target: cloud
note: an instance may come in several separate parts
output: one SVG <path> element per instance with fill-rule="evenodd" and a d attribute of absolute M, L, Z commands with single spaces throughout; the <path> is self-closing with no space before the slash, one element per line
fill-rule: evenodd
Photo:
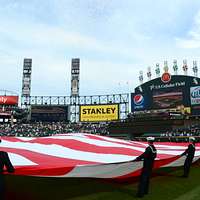
<path fill-rule="evenodd" d="M 182 48 L 189 49 L 193 49 L 200 48 L 200 9 L 194 18 L 192 29 L 188 31 L 187 36 L 182 38 L 176 38 L 176 40 L 177 46 Z"/>
<path fill-rule="evenodd" d="M 117 43 L 113 44 L 114 43 L 108 41 L 106 42 L 96 38 L 93 36 L 89 36 L 76 32 L 66 30 L 63 28 L 45 24 L 29 24 L 25 22 L 21 22 L 21 24 L 17 24 L 17 22 L 13 21 L 7 21 L 6 23 L 2 23 L 0 29 L 0 33 L 2 45 L 10 47 L 9 53 L 15 53 L 19 54 L 21 51 L 21 56 L 25 52 L 30 52 L 30 57 L 32 52 L 39 53 L 39 51 L 43 51 L 47 54 L 56 53 L 56 48 L 59 52 L 64 50 L 80 52 L 81 51 L 88 52 L 88 57 L 94 53 L 111 55 L 120 56 L 127 58 L 132 58 L 133 56 L 132 52 L 135 50 L 131 47 L 126 47 Z M 141 35 L 136 35 L 137 38 L 141 38 Z"/>
<path fill-rule="evenodd" d="M 152 66 L 152 72 L 156 63 L 160 62 L 162 68 L 163 60 L 168 60 L 171 66 L 173 59 L 182 60 L 194 54 L 188 47 L 194 48 L 199 45 L 200 36 L 198 16 L 193 23 L 192 29 L 188 24 L 192 24 L 193 16 L 199 8 L 197 4 L 189 2 L 186 0 L 177 0 L 170 2 L 166 0 L 160 1 L 155 4 L 154 0 L 147 1 L 143 0 L 139 1 L 103 0 L 59 0 L 61 1 L 53 0 L 44 1 L 34 0 L 30 1 L 22 0 L 17 1 L 11 0 L 2 0 L 0 10 L 0 58 L 1 74 L 11 74 L 1 81 L 1 87 L 21 92 L 21 84 L 23 61 L 23 57 L 29 57 L 33 59 L 32 89 L 32 95 L 64 95 L 70 93 L 70 80 L 71 58 L 78 57 L 81 59 L 81 95 L 111 93 L 128 91 L 128 87 L 127 80 L 132 88 L 139 84 L 138 77 L 139 70 L 143 70 L 145 75 L 148 66 Z"/>

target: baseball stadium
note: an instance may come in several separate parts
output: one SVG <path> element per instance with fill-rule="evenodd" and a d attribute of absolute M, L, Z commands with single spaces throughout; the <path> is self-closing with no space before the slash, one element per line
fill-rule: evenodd
<path fill-rule="evenodd" d="M 173 73 L 170 72 L 166 61 L 164 63 L 164 71 L 162 75 L 158 65 L 156 72 L 157 78 L 151 80 L 151 70 L 147 74 L 149 80 L 143 83 L 143 72 L 140 72 L 139 80 L 140 84 L 130 93 L 93 95 L 93 96 L 79 96 L 80 76 L 80 58 L 71 59 L 71 94 L 67 96 L 31 96 L 32 72 L 32 58 L 25 58 L 23 63 L 22 82 L 22 89 L 21 94 L 1 89 L 0 104 L 0 134 L 1 138 L 0 151 L 5 153 L 0 156 L 2 161 L 1 184 L 5 186 L 4 199 L 71 199 L 76 200 L 83 199 L 137 199 L 143 197 L 143 199 L 168 199 L 173 200 L 196 199 L 200 194 L 199 180 L 200 150 L 200 80 L 197 76 L 197 65 L 195 60 L 193 64 L 193 77 L 187 74 L 188 65 L 183 61 L 183 69 L 184 75 L 177 75 L 177 62 L 174 60 Z M 150 187 L 144 188 L 149 180 L 151 174 Z M 145 170 L 145 161 L 151 169 Z M 190 147 L 194 149 L 190 160 Z M 150 150 L 150 154 L 145 153 Z"/>

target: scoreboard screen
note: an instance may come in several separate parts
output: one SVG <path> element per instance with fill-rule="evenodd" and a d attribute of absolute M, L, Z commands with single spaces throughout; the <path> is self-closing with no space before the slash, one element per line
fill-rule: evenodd
<path fill-rule="evenodd" d="M 134 92 L 131 95 L 131 112 L 144 111 L 152 111 L 173 110 L 177 110 L 182 112 L 190 108 L 192 114 L 200 113 L 200 109 L 196 106 L 200 106 L 200 78 L 191 76 L 183 75 L 171 75 L 171 78 L 167 82 L 160 77 L 151 80 L 142 84 L 135 88 Z"/>
<path fill-rule="evenodd" d="M 52 105 L 54 106 L 32 106 L 31 109 L 31 120 L 34 121 L 44 121 L 48 122 L 59 121 L 67 121 L 68 119 L 68 106 L 58 106 Z"/>
<path fill-rule="evenodd" d="M 175 89 L 177 90 L 165 91 L 159 91 L 153 92 L 153 97 L 152 95 L 153 101 L 152 108 L 155 109 L 172 108 L 174 108 L 178 106 L 183 105 L 183 92 L 179 89 Z"/>

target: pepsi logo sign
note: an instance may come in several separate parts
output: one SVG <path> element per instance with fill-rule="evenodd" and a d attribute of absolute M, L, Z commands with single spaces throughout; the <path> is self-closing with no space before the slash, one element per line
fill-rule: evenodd
<path fill-rule="evenodd" d="M 140 94 L 136 95 L 135 94 L 133 101 L 134 99 L 134 104 L 138 106 L 143 104 L 144 102 L 144 97 Z"/>
<path fill-rule="evenodd" d="M 164 72 L 161 78 L 162 82 L 166 83 L 170 82 L 171 78 L 171 75 L 169 73 L 165 72 L 165 74 Z"/>

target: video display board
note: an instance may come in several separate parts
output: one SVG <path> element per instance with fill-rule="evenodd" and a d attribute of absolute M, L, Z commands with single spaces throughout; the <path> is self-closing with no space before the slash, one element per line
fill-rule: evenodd
<path fill-rule="evenodd" d="M 191 114 L 196 113 L 198 106 L 200 107 L 200 79 L 196 77 L 191 76 L 179 75 L 172 75 L 168 82 L 163 81 L 160 77 L 147 82 L 135 88 L 135 92 L 131 94 L 131 112 L 140 111 L 158 110 L 167 109 L 172 109 L 183 110 L 187 109 L 191 110 Z M 200 108 L 199 112 L 200 114 Z"/>
<path fill-rule="evenodd" d="M 152 108 L 155 109 L 172 108 L 174 108 L 178 106 L 183 105 L 183 93 L 181 89 L 173 89 L 169 90 L 165 90 L 153 91 L 152 102 Z"/>
<path fill-rule="evenodd" d="M 80 106 L 80 121 L 83 122 L 97 122 L 110 121 L 114 121 L 119 120 L 119 104 L 107 104 L 103 105 L 86 105 Z"/>
<path fill-rule="evenodd" d="M 34 121 L 47 121 L 45 122 L 67 121 L 68 119 L 68 106 L 59 106 L 55 105 L 41 106 L 33 106 L 35 105 L 31 106 L 31 120 Z"/>

